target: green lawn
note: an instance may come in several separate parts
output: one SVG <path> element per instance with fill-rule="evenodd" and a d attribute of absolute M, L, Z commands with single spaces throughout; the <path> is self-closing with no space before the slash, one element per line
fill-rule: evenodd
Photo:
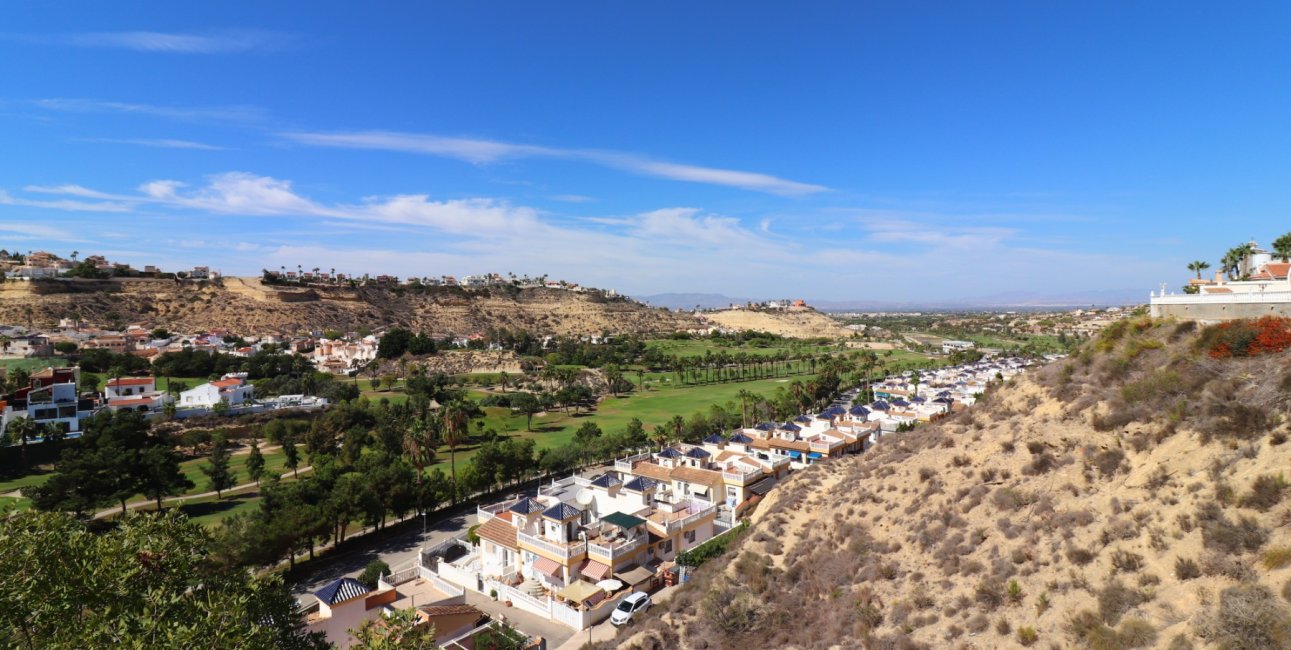
<path fill-rule="evenodd" d="M 55 367 L 62 368 L 68 365 L 67 359 L 59 357 L 52 357 L 48 358 L 24 358 L 0 359 L 0 368 L 4 368 L 7 370 L 15 370 L 22 369 L 31 372 L 42 370 L 48 367 Z"/>
<path fill-rule="evenodd" d="M 820 345 L 791 340 L 780 341 L 763 346 L 752 344 L 739 345 L 724 341 L 707 339 L 657 339 L 645 342 L 649 348 L 656 349 L 666 354 L 683 357 L 702 356 L 707 352 L 745 353 L 750 355 L 767 356 L 784 351 L 791 355 L 800 354 L 815 354 L 826 353 L 840 349 L 834 345 Z"/>
<path fill-rule="evenodd" d="M 182 383 L 184 389 L 194 388 L 211 380 L 207 377 L 174 377 L 170 378 L 162 377 L 157 378 L 156 383 L 156 390 L 161 391 L 167 391 L 172 382 L 177 382 Z M 98 379 L 97 385 L 101 392 L 106 387 L 106 383 L 110 378 L 107 373 L 95 373 L 83 372 L 83 377 L 88 376 L 92 376 Z"/>

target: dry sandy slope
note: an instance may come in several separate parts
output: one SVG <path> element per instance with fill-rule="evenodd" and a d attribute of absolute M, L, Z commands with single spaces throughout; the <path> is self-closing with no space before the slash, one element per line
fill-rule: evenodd
<path fill-rule="evenodd" d="M 417 291 L 371 287 L 354 290 L 279 290 L 261 285 L 258 279 L 226 278 L 218 283 L 179 283 L 157 280 L 0 283 L 0 323 L 27 324 L 48 328 L 64 317 L 78 317 L 94 325 L 113 321 L 162 325 L 182 332 L 222 327 L 241 333 L 296 333 L 329 329 L 350 331 L 363 326 L 376 329 L 401 324 L 441 336 L 478 334 L 499 327 L 556 335 L 589 335 L 606 333 L 666 333 L 694 327 L 694 318 L 624 300 L 608 300 L 587 294 L 545 289 L 467 291 L 455 288 L 439 288 Z"/>
<path fill-rule="evenodd" d="M 797 338 L 847 338 L 853 333 L 842 326 L 836 320 L 809 308 L 796 308 L 783 311 L 754 311 L 742 309 L 735 309 L 704 313 L 703 317 L 715 325 L 733 329 L 763 331 L 783 336 Z"/>
<path fill-rule="evenodd" d="M 987 404 L 957 421 L 886 438 L 868 454 L 810 468 L 775 490 L 753 517 L 754 527 L 725 559 L 708 565 L 670 605 L 663 624 L 651 622 L 620 647 L 660 648 L 833 647 L 1021 648 L 1019 627 L 1034 628 L 1038 648 L 1210 647 L 1214 613 L 1227 588 L 1244 583 L 1266 587 L 1270 594 L 1257 598 L 1268 628 L 1284 636 L 1261 638 L 1259 626 L 1230 615 L 1242 648 L 1291 647 L 1291 616 L 1286 607 L 1291 564 L 1269 569 L 1261 553 L 1291 545 L 1291 499 L 1284 488 L 1272 490 L 1271 504 L 1248 501 L 1257 476 L 1274 477 L 1291 468 L 1291 444 L 1285 444 L 1284 415 L 1248 440 L 1232 438 L 1205 442 L 1195 427 L 1171 432 L 1165 414 L 1101 432 L 1090 424 L 1114 406 L 1070 398 L 1099 391 L 1093 370 L 1087 379 L 1061 380 L 1058 366 L 990 394 Z M 1216 382 L 1247 382 L 1236 401 L 1283 377 L 1289 358 L 1216 369 Z M 1173 362 L 1168 348 L 1141 373 Z M 1175 569 L 1179 560 L 1197 563 L 1198 577 Z M 1086 626 L 1071 625 L 1084 612 L 1090 612 Z M 1190 396 L 1196 410 L 1204 396 Z"/>

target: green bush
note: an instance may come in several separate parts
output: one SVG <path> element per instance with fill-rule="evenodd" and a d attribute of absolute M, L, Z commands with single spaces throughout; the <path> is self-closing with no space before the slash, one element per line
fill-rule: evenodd
<path fill-rule="evenodd" d="M 360 576 L 358 577 L 358 581 L 364 584 L 370 589 L 374 589 L 377 587 L 378 579 L 382 576 L 390 573 L 390 568 L 387 563 L 379 559 L 375 559 L 368 564 Z"/>
<path fill-rule="evenodd" d="M 677 564 L 692 567 L 697 567 L 714 558 L 723 554 L 732 542 L 739 538 L 749 528 L 746 521 L 739 524 L 728 533 L 709 540 L 692 549 L 679 553 L 676 558 Z"/>

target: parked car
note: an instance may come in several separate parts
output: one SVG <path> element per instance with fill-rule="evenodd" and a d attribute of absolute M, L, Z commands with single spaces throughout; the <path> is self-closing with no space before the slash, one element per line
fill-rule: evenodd
<path fill-rule="evenodd" d="M 643 592 L 634 592 L 622 600 L 610 616 L 611 623 L 616 626 L 622 626 L 632 621 L 637 615 L 646 611 L 652 603 L 649 595 Z"/>

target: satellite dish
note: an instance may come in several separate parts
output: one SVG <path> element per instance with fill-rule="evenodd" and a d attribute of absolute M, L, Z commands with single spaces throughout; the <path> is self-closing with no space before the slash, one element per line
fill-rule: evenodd
<path fill-rule="evenodd" d="M 594 502 L 594 494 L 591 490 L 584 488 L 578 491 L 575 498 L 578 505 L 587 506 Z"/>

